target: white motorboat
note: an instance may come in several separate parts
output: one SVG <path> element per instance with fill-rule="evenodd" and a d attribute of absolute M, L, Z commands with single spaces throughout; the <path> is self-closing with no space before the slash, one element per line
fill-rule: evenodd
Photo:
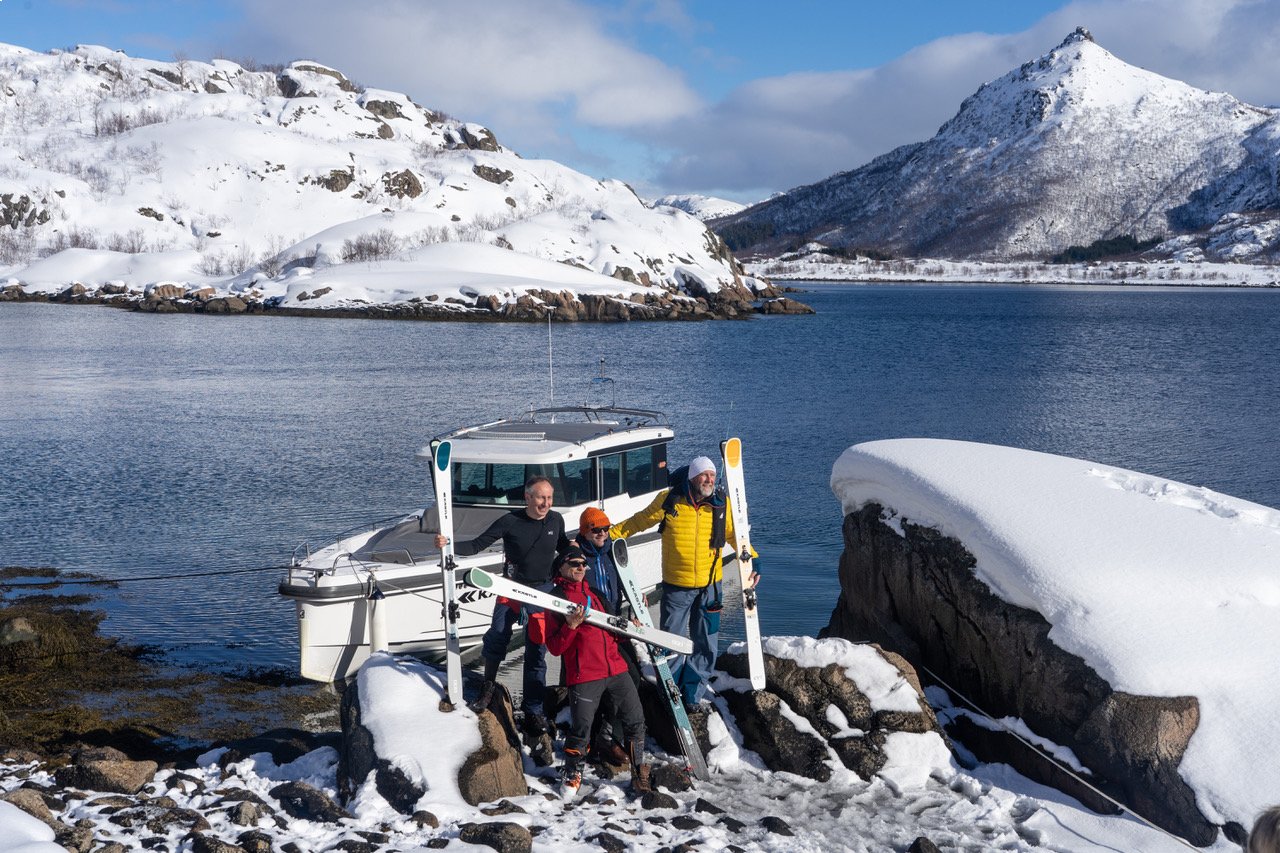
<path fill-rule="evenodd" d="M 531 475 L 548 476 L 554 488 L 554 510 L 564 514 L 568 536 L 572 538 L 582 511 L 591 505 L 601 508 L 617 523 L 648 504 L 667 484 L 667 446 L 674 436 L 665 416 L 659 412 L 611 407 L 568 406 L 537 409 L 516 417 L 459 429 L 439 436 L 416 454 L 430 465 L 436 442 L 451 440 L 455 539 L 463 542 L 483 532 L 498 516 L 524 506 L 523 485 Z M 298 620 L 301 675 L 317 681 L 329 682 L 353 676 L 371 652 L 371 635 L 390 651 L 441 659 L 444 651 L 440 554 L 434 543 L 439 521 L 434 505 L 418 513 L 365 526 L 318 550 L 300 544 L 278 591 L 295 602 Z M 464 652 L 476 648 L 491 619 L 494 598 L 460 584 L 466 570 L 475 567 L 502 573 L 504 558 L 500 541 L 483 553 L 457 559 L 459 626 Z M 659 533 L 652 531 L 630 539 L 630 562 L 644 591 L 651 593 L 661 579 Z"/>

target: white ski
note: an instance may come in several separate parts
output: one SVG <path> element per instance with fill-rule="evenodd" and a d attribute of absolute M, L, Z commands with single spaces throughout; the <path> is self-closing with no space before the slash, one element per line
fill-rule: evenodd
<path fill-rule="evenodd" d="M 577 604 L 549 592 L 544 592 L 506 578 L 488 573 L 480 569 L 470 569 L 463 580 L 467 585 L 504 597 L 514 599 L 541 609 L 565 615 L 578 608 Z M 585 618 L 588 623 L 617 634 L 669 649 L 680 654 L 692 653 L 692 642 L 689 638 L 642 625 L 633 624 L 625 618 L 599 609 L 586 609 Z"/>
<path fill-rule="evenodd" d="M 649 655 L 648 649 L 643 643 L 637 643 L 636 648 L 642 659 L 647 658 L 654 668 L 658 681 L 658 689 L 666 698 L 680 744 L 688 762 L 688 769 L 699 779 L 708 779 L 710 774 L 703 754 L 683 704 L 681 694 L 673 678 L 668 664 L 662 655 Z M 613 541 L 612 554 L 624 592 L 635 616 L 644 626 L 653 627 L 652 618 L 644 595 L 629 566 L 626 539 L 618 539 Z"/>
<path fill-rule="evenodd" d="M 739 438 L 733 437 L 723 442 L 721 446 L 725 469 L 725 482 L 738 550 L 737 559 L 740 574 L 743 600 L 743 613 L 751 684 L 754 690 L 764 689 L 766 681 L 759 620 L 757 595 L 750 579 L 753 572 L 749 522 L 742 463 L 741 442 Z"/>
<path fill-rule="evenodd" d="M 458 627 L 459 607 L 457 596 L 455 571 L 456 567 L 453 539 L 451 449 L 451 442 L 446 440 L 440 442 L 435 448 L 433 456 L 433 469 L 440 534 L 446 537 L 446 543 L 441 550 L 442 605 L 444 614 L 446 645 L 447 689 L 449 702 L 460 708 L 464 702 L 461 653 Z"/>

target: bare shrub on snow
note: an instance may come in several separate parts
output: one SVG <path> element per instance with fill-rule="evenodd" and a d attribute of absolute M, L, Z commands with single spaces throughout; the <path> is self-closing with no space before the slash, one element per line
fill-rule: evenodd
<path fill-rule="evenodd" d="M 239 246 L 222 252 L 210 253 L 202 256 L 199 265 L 200 272 L 205 275 L 212 276 L 230 276 L 239 274 L 253 266 L 255 260 L 252 250 L 247 246 Z"/>
<path fill-rule="evenodd" d="M 405 240 L 405 248 L 416 248 L 428 245 L 449 242 L 452 236 L 452 231 L 447 225 L 436 226 L 424 228 L 408 236 Z"/>
<path fill-rule="evenodd" d="M 114 232 L 106 238 L 106 248 L 112 251 L 134 254 L 139 254 L 147 251 L 147 239 L 146 232 L 140 228 L 134 228 L 123 234 Z"/>
<path fill-rule="evenodd" d="M 49 256 L 70 248 L 98 249 L 99 245 L 97 238 L 92 232 L 82 229 L 74 225 L 56 233 L 46 246 L 44 254 Z"/>
<path fill-rule="evenodd" d="M 266 248 L 257 265 L 258 269 L 265 275 L 271 278 L 277 278 L 282 272 L 286 262 L 283 254 L 288 245 L 281 234 L 273 234 L 268 240 Z"/>
<path fill-rule="evenodd" d="M 12 229 L 8 228 L 0 228 L 0 263 L 7 264 L 15 264 L 27 261 L 33 256 L 35 249 L 35 237 L 29 228 Z"/>
<path fill-rule="evenodd" d="M 391 229 L 383 228 L 373 232 L 362 234 L 354 238 L 344 240 L 341 255 L 343 262 L 355 262 L 388 259 L 401 250 L 402 242 Z"/>

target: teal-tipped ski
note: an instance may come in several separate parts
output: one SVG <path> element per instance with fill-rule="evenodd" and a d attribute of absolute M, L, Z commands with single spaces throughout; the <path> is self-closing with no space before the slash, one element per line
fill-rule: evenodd
<path fill-rule="evenodd" d="M 766 685 L 765 669 L 761 641 L 757 593 L 750 580 L 753 571 L 752 551 L 742 463 L 741 440 L 735 436 L 723 442 L 721 446 L 725 469 L 725 481 L 738 551 L 737 560 L 740 574 L 743 599 L 743 613 L 751 684 L 754 690 L 764 689 Z"/>
<path fill-rule="evenodd" d="M 458 627 L 459 611 L 456 586 L 456 565 L 453 540 L 451 448 L 451 442 L 446 440 L 436 446 L 433 455 L 433 472 L 439 521 L 439 531 L 447 540 L 441 551 L 442 602 L 446 643 L 447 690 L 449 701 L 456 707 L 461 707 L 464 702 L 461 653 Z"/>
<path fill-rule="evenodd" d="M 550 612 L 565 615 L 578 608 L 577 604 L 551 593 L 541 591 L 506 578 L 478 569 L 470 569 L 464 579 L 466 585 L 500 596 L 516 600 Z M 632 623 L 625 618 L 599 609 L 586 609 L 585 618 L 588 623 L 613 633 L 672 650 L 680 655 L 692 653 L 692 641 L 687 637 Z"/>
<path fill-rule="evenodd" d="M 636 647 L 641 659 L 648 658 L 654 669 L 657 679 L 659 692 L 665 696 L 681 747 L 687 760 L 688 769 L 699 779 L 708 779 L 710 774 L 697 738 L 684 707 L 680 691 L 673 678 L 666 660 L 660 655 L 650 655 L 647 645 L 637 642 Z M 646 599 L 629 565 L 626 540 L 618 539 L 613 541 L 612 552 L 624 593 L 636 618 L 645 626 L 652 627 L 653 623 Z"/>

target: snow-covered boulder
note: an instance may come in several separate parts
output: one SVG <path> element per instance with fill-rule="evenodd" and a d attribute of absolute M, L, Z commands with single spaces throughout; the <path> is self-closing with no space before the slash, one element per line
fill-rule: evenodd
<path fill-rule="evenodd" d="M 339 772 L 344 794 L 353 802 L 376 795 L 401 814 L 471 806 L 508 797 L 522 797 L 528 792 L 508 701 L 492 703 L 492 709 L 477 714 L 466 707 L 446 711 L 443 673 L 417 660 L 380 653 L 372 656 L 343 695 L 341 710 L 343 742 Z M 422 738 L 424 730 L 432 733 L 430 738 Z"/>
<path fill-rule="evenodd" d="M 764 640 L 766 681 L 764 690 L 751 690 L 746 654 L 738 644 L 720 657 L 716 666 L 730 677 L 718 677 L 714 683 L 717 694 L 723 697 L 741 734 L 744 746 L 757 753 L 771 770 L 788 772 L 826 782 L 843 766 L 867 781 L 880 775 L 895 784 L 906 781 L 894 775 L 894 752 L 940 755 L 942 766 L 950 762 L 937 720 L 924 699 L 915 670 L 900 656 L 871 645 L 858 645 L 841 638 L 771 637 Z M 912 762 L 920 783 L 929 777 L 929 762 Z"/>
<path fill-rule="evenodd" d="M 1280 791 L 1280 764 L 1256 761 L 1256 748 L 1280 739 L 1273 653 L 1280 644 L 1280 589 L 1273 567 L 1280 548 L 1280 512 L 1200 488 L 1081 460 L 990 445 L 934 440 L 896 440 L 861 444 L 846 450 L 834 467 L 831 485 L 846 512 L 840 598 L 827 631 L 834 636 L 871 636 L 902 652 L 931 678 L 943 678 L 995 716 L 1006 716 L 1128 807 L 1197 845 L 1212 844 L 1222 826 L 1247 823 Z"/>

